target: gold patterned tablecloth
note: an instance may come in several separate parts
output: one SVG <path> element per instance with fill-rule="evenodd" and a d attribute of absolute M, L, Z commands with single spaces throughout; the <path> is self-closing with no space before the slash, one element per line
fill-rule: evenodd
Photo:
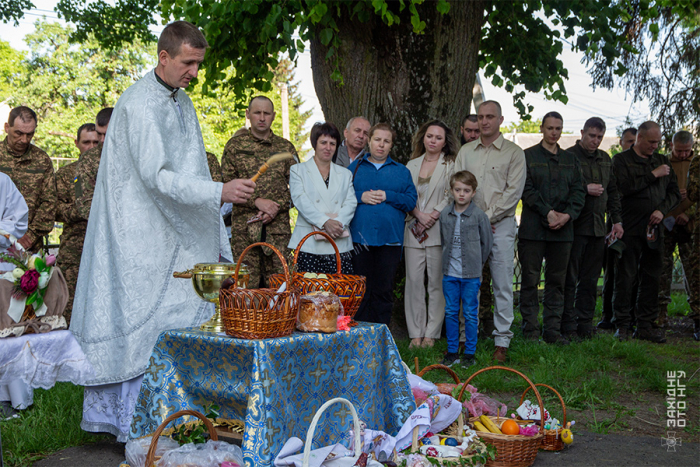
<path fill-rule="evenodd" d="M 151 434 L 168 415 L 182 409 L 204 411 L 204 406 L 212 402 L 220 406 L 222 418 L 246 420 L 243 447 L 244 460 L 249 467 L 270 466 L 287 439 L 293 435 L 304 439 L 313 415 L 324 402 L 335 397 L 345 397 L 355 405 L 359 416 L 370 428 L 395 434 L 415 408 L 413 397 L 392 336 L 385 325 L 362 323 L 348 331 L 331 334 L 297 333 L 285 338 L 257 340 L 234 339 L 191 329 L 168 331 L 161 334 L 153 351 L 137 403 L 131 428 L 131 437 L 136 438 Z M 352 425 L 351 416 L 345 407 L 339 405 L 335 411 L 326 411 L 316 432 L 315 447 L 331 444 L 344 439 L 344 434 Z"/>

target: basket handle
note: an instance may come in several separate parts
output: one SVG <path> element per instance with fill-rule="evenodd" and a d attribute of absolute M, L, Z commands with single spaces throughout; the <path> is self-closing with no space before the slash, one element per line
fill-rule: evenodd
<path fill-rule="evenodd" d="M 158 440 L 160 436 L 170 422 L 185 415 L 195 416 L 203 421 L 210 435 L 210 439 L 214 441 L 218 441 L 218 436 L 211 421 L 199 412 L 191 410 L 183 410 L 174 413 L 165 419 L 156 430 L 153 435 L 149 449 L 147 453 L 146 460 L 144 465 L 148 467 L 152 466 L 154 461 Z"/>
<path fill-rule="evenodd" d="M 426 367 L 421 370 L 416 376 L 422 377 L 428 372 L 432 370 L 439 369 L 446 371 L 453 379 L 457 385 L 461 384 L 458 376 L 455 371 L 448 367 L 444 365 L 440 364 L 434 364 Z"/>
<path fill-rule="evenodd" d="M 526 377 L 523 373 L 511 368 L 503 366 L 490 366 L 492 367 L 487 367 L 480 370 L 471 375 L 465 382 L 458 396 L 458 400 L 461 400 L 468 384 L 473 378 L 481 373 L 492 370 L 496 370 L 496 369 L 508 371 L 516 374 L 523 378 L 529 385 L 536 395 L 539 406 L 542 409 L 543 408 L 543 404 L 540 393 L 530 379 Z M 544 420 L 543 411 L 541 410 L 540 423 L 541 427 L 541 431 L 544 431 Z"/>
<path fill-rule="evenodd" d="M 331 405 L 338 402 L 345 404 L 349 408 L 353 418 L 354 434 L 354 445 L 355 461 L 360 457 L 362 449 L 360 434 L 360 425 L 358 416 L 355 408 L 351 402 L 344 398 L 335 398 L 328 401 L 321 406 L 315 414 L 307 433 L 304 449 L 302 467 L 308 467 L 311 453 L 311 446 L 313 441 L 313 437 L 320 418 L 323 412 Z"/>
<path fill-rule="evenodd" d="M 313 231 L 308 234 L 301 239 L 295 249 L 294 258 L 294 265 L 296 265 L 299 253 L 301 251 L 301 247 L 306 240 L 314 235 L 321 235 L 325 237 L 330 243 L 333 247 L 335 251 L 335 255 L 337 264 L 337 270 L 336 274 L 341 274 L 341 259 L 339 250 L 334 240 L 326 232 L 320 231 Z"/>
<path fill-rule="evenodd" d="M 245 248 L 239 257 L 234 274 L 235 282 L 237 288 L 238 286 L 238 278 L 239 272 L 244 256 L 253 248 L 257 246 L 265 246 L 269 248 L 277 255 L 280 260 L 282 264 L 287 285 L 288 290 L 291 284 L 289 270 L 286 262 L 283 256 L 279 250 L 271 244 L 264 242 L 257 242 L 252 244 Z"/>
<path fill-rule="evenodd" d="M 567 420 L 566 411 L 566 407 L 563 399 L 559 392 L 552 387 L 546 384 L 538 383 L 533 386 L 545 387 L 555 393 L 555 395 L 559 398 L 563 411 L 563 420 L 562 427 L 566 427 Z M 520 400 L 520 404 L 522 405 L 524 398 L 526 394 L 532 388 L 528 387 L 523 393 Z"/>

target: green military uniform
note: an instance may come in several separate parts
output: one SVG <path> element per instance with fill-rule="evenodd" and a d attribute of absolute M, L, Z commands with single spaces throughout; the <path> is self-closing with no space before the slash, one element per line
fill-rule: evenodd
<path fill-rule="evenodd" d="M 670 165 L 667 157 L 656 153 L 646 159 L 637 155 L 633 147 L 613 157 L 613 166 L 621 196 L 622 218 L 625 231 L 623 239 L 626 247 L 617 263 L 613 304 L 614 316 L 613 320 L 620 333 L 621 338 L 625 337 L 630 323 L 630 311 L 636 299 L 638 337 L 649 336 L 659 341 L 652 331 L 652 325 L 658 314 L 658 301 L 659 277 L 662 265 L 662 246 L 658 248 L 651 248 L 647 241 L 647 228 L 651 214 L 658 209 L 664 216 L 680 202 L 680 194 L 675 173 L 671 170 L 670 175 L 656 178 L 652 171 L 662 165 Z M 631 297 L 629 292 L 632 288 L 635 280 L 640 281 L 637 297 Z M 663 236 L 663 226 L 659 226 L 659 234 Z"/>
<path fill-rule="evenodd" d="M 24 198 L 29 209 L 27 237 L 32 241 L 31 251 L 38 251 L 42 246 L 42 238 L 50 233 L 54 225 L 56 201 L 56 188 L 54 176 L 54 170 L 50 159 L 44 151 L 31 144 L 24 154 L 17 154 L 10 149 L 6 138 L 0 145 L 0 172 L 6 173 L 14 183 Z"/>
<path fill-rule="evenodd" d="M 692 257 L 699 255 L 697 251 L 693 249 L 692 244 L 693 225 L 695 221 L 696 209 L 694 203 L 686 198 L 679 205 L 665 216 L 674 218 L 683 213 L 689 217 L 689 222 L 685 225 L 675 225 L 671 231 L 664 229 L 663 265 L 659 283 L 659 316 L 657 321 L 660 326 L 665 326 L 667 322 L 667 308 L 671 300 L 671 290 L 673 271 L 673 254 L 677 245 L 679 254 L 689 287 L 692 277 L 692 264 L 697 264 L 697 259 Z M 687 189 L 688 173 L 693 157 L 683 160 L 676 160 L 671 156 L 670 161 L 678 180 L 679 189 Z M 688 298 L 691 303 L 694 297 L 688 289 Z"/>
<path fill-rule="evenodd" d="M 208 166 L 211 174 L 212 180 L 216 182 L 222 182 L 223 180 L 221 167 L 215 155 L 209 152 L 206 152 Z"/>
<path fill-rule="evenodd" d="M 64 315 L 69 324 L 83 246 L 87 225 L 86 220 L 75 220 L 71 217 L 75 200 L 75 187 L 77 179 L 77 170 L 80 162 L 75 161 L 59 169 L 56 174 L 57 196 L 58 200 L 56 208 L 56 220 L 63 223 L 63 232 L 60 238 L 60 245 L 57 263 L 61 269 L 68 285 L 69 298 Z"/>
<path fill-rule="evenodd" d="M 522 197 L 523 207 L 519 232 L 518 252 L 522 270 L 522 278 L 520 298 L 520 309 L 523 320 L 522 324 L 523 334 L 534 339 L 539 333 L 538 317 L 539 311 L 538 288 L 543 259 L 546 259 L 543 322 L 543 337 L 546 342 L 554 343 L 561 338 L 561 320 L 564 304 L 564 288 L 569 255 L 574 238 L 574 223 L 584 206 L 585 196 L 583 180 L 579 160 L 571 153 L 563 150 L 557 146 L 557 153 L 551 153 L 539 144 L 524 150 L 527 166 L 527 175 Z M 548 227 L 547 214 L 552 210 L 570 215 L 570 220 L 558 230 L 553 230 Z"/>
<path fill-rule="evenodd" d="M 81 220 L 86 221 L 88 220 L 97 178 L 97 172 L 99 167 L 103 145 L 101 144 L 89 150 L 82 154 L 76 169 L 75 197 L 75 201 L 71 211 L 71 218 L 75 221 Z"/>
<path fill-rule="evenodd" d="M 690 302 L 691 312 L 689 316 L 694 321 L 696 339 L 700 341 L 700 219 L 696 219 L 694 223 L 693 240 L 693 250 L 695 254 L 691 259 L 689 269 L 693 272 L 689 275 L 690 295 Z M 692 159 L 688 173 L 687 186 L 687 199 L 694 203 L 697 212 L 700 199 L 700 157 L 696 156 Z"/>
<path fill-rule="evenodd" d="M 297 161 L 287 160 L 273 165 L 258 179 L 254 193 L 245 204 L 233 205 L 231 230 L 232 234 L 231 245 L 235 262 L 247 246 L 258 241 L 264 241 L 273 245 L 285 255 L 291 235 L 289 212 L 291 204 L 291 196 L 289 188 L 290 167 Z M 246 134 L 234 137 L 227 142 L 222 159 L 223 182 L 227 182 L 234 179 L 251 179 L 258 170 L 273 154 L 286 151 L 296 155 L 296 151 L 292 143 L 272 133 L 266 140 L 257 139 L 250 131 Z M 270 249 L 255 248 L 248 253 L 244 261 L 249 267 L 251 288 L 257 288 L 261 278 L 265 279 L 269 274 L 284 272 L 281 265 Z M 257 198 L 266 198 L 279 204 L 279 211 L 276 217 L 267 225 L 257 222 L 248 224 L 247 220 L 257 215 L 258 210 L 254 203 Z"/>
<path fill-rule="evenodd" d="M 597 150 L 591 153 L 578 144 L 568 149 L 578 160 L 582 171 L 584 191 L 588 184 L 601 184 L 604 190 L 600 196 L 592 196 L 586 192 L 585 203 L 577 219 L 573 222 L 574 236 L 567 272 L 563 313 L 560 332 L 566 336 L 576 333 L 581 337 L 589 337 L 593 330 L 593 318 L 596 304 L 597 284 L 604 261 L 605 245 L 605 237 L 610 230 L 606 225 L 606 211 L 613 224 L 622 222 L 620 198 L 610 156 L 602 150 Z"/>

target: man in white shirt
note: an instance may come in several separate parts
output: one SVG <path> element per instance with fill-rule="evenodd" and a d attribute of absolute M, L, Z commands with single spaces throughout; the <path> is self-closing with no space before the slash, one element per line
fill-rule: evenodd
<path fill-rule="evenodd" d="M 503 119 L 500 103 L 493 101 L 485 101 L 478 107 L 477 116 L 480 133 L 479 139 L 466 144 L 460 150 L 455 162 L 455 171 L 468 170 L 476 176 L 479 185 L 473 201 L 488 215 L 494 234 L 493 248 L 489 257 L 494 300 L 494 335 L 496 348 L 494 358 L 501 363 L 505 361 L 508 347 L 513 335 L 510 329 L 513 319 L 513 291 L 514 251 L 517 226 L 514 218 L 516 207 L 523 192 L 526 176 L 526 164 L 523 150 L 512 142 L 505 140 L 499 129 Z"/>

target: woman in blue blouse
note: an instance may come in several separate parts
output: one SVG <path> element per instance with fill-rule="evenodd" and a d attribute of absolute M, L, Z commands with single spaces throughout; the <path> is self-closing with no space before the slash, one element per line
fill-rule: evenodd
<path fill-rule="evenodd" d="M 396 135 L 395 131 L 387 123 L 380 123 L 370 128 L 369 139 L 369 152 L 351 164 L 348 168 L 353 174 L 353 182 L 358 204 L 350 228 L 354 246 L 353 265 L 356 274 L 366 276 L 367 286 L 365 296 L 355 317 L 355 320 L 389 324 L 393 306 L 393 286 L 394 278 L 401 256 L 404 234 L 404 221 L 406 213 L 416 208 L 417 194 L 409 169 L 388 157 Z"/>

